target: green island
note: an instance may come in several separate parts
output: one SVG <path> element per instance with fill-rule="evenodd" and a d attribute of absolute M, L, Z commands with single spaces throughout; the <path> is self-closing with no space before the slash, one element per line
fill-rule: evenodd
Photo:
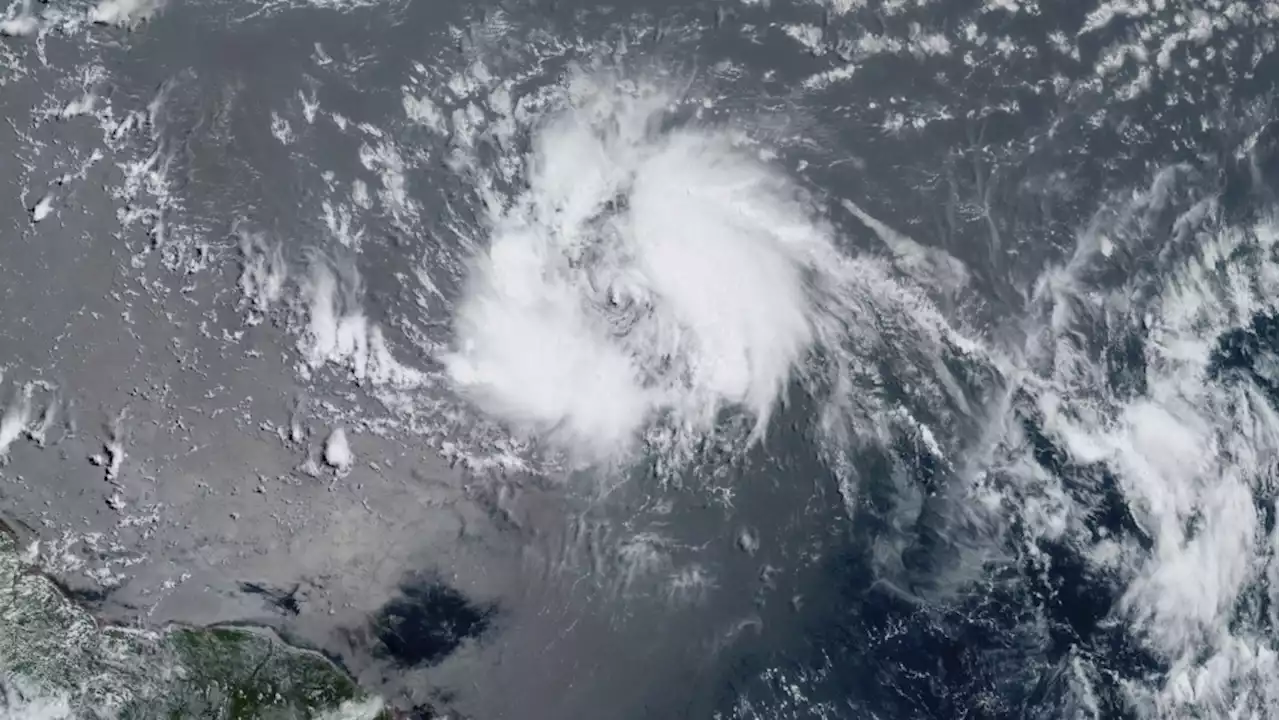
<path fill-rule="evenodd" d="M 177 627 L 149 630 L 103 624 L 24 558 L 15 536 L 0 523 L 0 720 L 78 720 L 82 718 L 121 720 L 390 720 L 395 716 L 380 700 L 364 693 L 342 669 L 317 652 L 289 645 L 270 630 L 252 627 L 219 626 L 203 628 Z"/>

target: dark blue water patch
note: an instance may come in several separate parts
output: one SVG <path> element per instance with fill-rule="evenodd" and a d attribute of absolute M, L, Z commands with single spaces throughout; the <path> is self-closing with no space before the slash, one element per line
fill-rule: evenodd
<path fill-rule="evenodd" d="M 79 605 L 92 610 L 100 607 L 108 600 L 111 593 L 110 590 L 98 588 L 76 588 L 63 586 L 62 588 L 67 597 Z"/>
<path fill-rule="evenodd" d="M 758 641 L 718 667 L 713 691 L 724 718 L 786 717 L 1001 718 L 1027 717 L 1026 708 L 1053 664 L 1035 596 L 1027 590 L 1016 565 L 998 563 L 975 573 L 962 565 L 972 559 L 963 546 L 975 532 L 947 510 L 945 487 L 954 480 L 946 466 L 905 438 L 894 449 L 862 455 L 859 473 L 863 480 L 851 518 L 841 519 L 819 562 L 795 574 L 797 604 L 794 617 L 782 623 L 786 633 L 767 628 Z M 886 567 L 883 555 L 885 546 L 901 547 L 901 562 Z M 776 713 L 757 715 L 748 706 Z"/>
<path fill-rule="evenodd" d="M 1060 481 L 1063 488 L 1087 514 L 1092 540 L 1096 542 L 1106 537 L 1128 537 L 1136 541 L 1143 550 L 1151 550 L 1154 542 L 1132 515 L 1117 479 L 1103 463 L 1080 464 L 1074 463 L 1067 452 L 1052 441 L 1043 429 L 1042 420 L 1031 397 L 1021 390 L 1014 404 L 1014 412 L 1028 442 L 1035 462 L 1047 472 Z"/>
<path fill-rule="evenodd" d="M 497 611 L 496 606 L 473 601 L 455 589 L 434 578 L 419 578 L 401 585 L 401 595 L 384 605 L 371 620 L 371 627 L 377 642 L 373 650 L 374 654 L 391 660 L 401 667 L 422 667 L 438 664 L 460 647 L 465 640 L 478 638 L 488 630 Z"/>
<path fill-rule="evenodd" d="M 720 670 L 721 683 L 714 688 L 723 718 L 755 718 L 760 707 L 781 708 L 776 717 L 1012 718 L 1051 717 L 1076 703 L 1072 665 L 1077 660 L 1092 670 L 1092 691 L 1105 717 L 1131 718 L 1121 683 L 1145 684 L 1169 670 L 1166 663 L 1146 649 L 1115 610 L 1124 589 L 1122 579 L 1091 568 L 1077 543 L 1092 544 L 1106 538 L 1125 539 L 1149 550 L 1151 542 L 1130 512 L 1115 477 L 1101 464 L 1075 464 L 1042 428 L 1029 397 L 1015 403 L 1035 460 L 1088 512 L 1089 533 L 1083 538 L 1057 541 L 1035 537 L 1011 508 L 1003 528 L 971 526 L 947 499 L 947 489 L 957 483 L 948 466 L 904 437 L 890 449 L 860 455 L 860 484 L 852 515 L 815 567 L 796 575 L 798 604 L 789 640 L 766 631 L 762 642 L 727 660 Z M 985 543 L 1000 550 L 975 571 L 972 565 Z M 885 564 L 885 548 L 900 553 L 899 562 Z M 1248 607 L 1256 616 L 1260 599 Z M 795 686 L 805 701 L 795 702 Z"/>
<path fill-rule="evenodd" d="M 1247 326 L 1231 329 L 1219 337 L 1209 362 L 1208 375 L 1212 381 L 1227 383 L 1242 380 L 1256 385 L 1266 393 L 1275 409 L 1280 391 L 1275 370 L 1277 359 L 1277 348 L 1280 344 L 1280 317 L 1273 311 L 1255 313 Z"/>
<path fill-rule="evenodd" d="M 1104 351 L 1107 384 L 1112 396 L 1121 401 L 1132 399 L 1145 395 L 1147 391 L 1147 367 L 1145 352 L 1148 332 L 1145 327 L 1136 327 L 1131 324 L 1126 324 L 1119 327 L 1109 328 L 1110 341 L 1106 345 Z"/>
<path fill-rule="evenodd" d="M 800 674 L 823 679 L 803 691 L 809 701 L 842 708 L 841 717 L 947 718 L 966 716 L 988 718 L 1018 717 L 1045 664 L 1040 658 L 1042 641 L 1034 617 L 1016 588 L 998 581 L 954 605 L 917 603 L 874 581 L 872 568 L 859 553 L 832 558 L 824 569 L 828 592 L 805 608 L 807 653 L 768 659 L 779 666 L 790 666 Z"/>
<path fill-rule="evenodd" d="M 301 607 L 298 595 L 301 586 L 296 583 L 290 591 L 255 582 L 243 581 L 238 584 L 241 592 L 261 597 L 270 607 L 283 614 L 293 616 L 299 615 Z"/>
<path fill-rule="evenodd" d="M 1143 646 L 1115 611 L 1125 588 L 1122 578 L 1091 567 L 1086 558 L 1085 547 L 1107 539 L 1132 542 L 1144 551 L 1151 551 L 1154 542 L 1130 511 L 1117 477 L 1102 463 L 1078 464 L 1049 438 L 1029 401 L 1014 405 L 1036 462 L 1059 481 L 1062 487 L 1085 512 L 1088 535 L 1081 539 L 1066 537 L 1059 539 L 1026 537 L 1037 551 L 1022 556 L 1022 573 L 1028 593 L 1043 610 L 1049 637 L 1047 656 L 1059 661 L 1074 653 L 1100 669 L 1092 690 L 1105 717 L 1125 718 L 1133 716 L 1124 699 L 1122 681 L 1141 681 L 1168 671 L 1168 664 Z M 1019 517 L 1013 518 L 1013 535 L 1028 536 Z"/>
<path fill-rule="evenodd" d="M 803 679 L 801 692 L 811 711 L 782 717 L 1021 718 L 1046 715 L 1041 710 L 1068 702 L 1069 687 L 1057 681 L 1058 669 L 1072 656 L 1081 656 L 1108 670 L 1124 669 L 1103 686 L 1094 688 L 1106 717 L 1127 718 L 1117 679 L 1140 678 L 1163 669 L 1118 626 L 1105 623 L 1117 591 L 1086 572 L 1075 554 L 1065 548 L 1053 553 L 1047 569 L 1012 565 L 991 568 L 979 581 L 946 599 L 922 601 L 878 580 L 869 544 L 852 535 L 845 552 L 833 554 L 813 577 L 798 622 L 802 641 L 736 659 L 732 667 L 737 679 L 720 688 L 724 708 L 749 697 L 755 707 L 783 704 L 789 691 L 777 678 Z M 725 717 L 755 717 L 726 711 Z M 1041 586 L 1035 576 L 1048 577 Z"/>
<path fill-rule="evenodd" d="M 430 691 L 431 699 L 425 702 L 417 703 L 407 710 L 391 709 L 391 716 L 393 720 L 473 720 L 468 716 L 449 706 L 455 702 L 456 698 L 452 692 L 445 690 L 434 689 Z"/>
<path fill-rule="evenodd" d="M 1142 682 L 1168 672 L 1169 664 L 1146 648 L 1129 632 L 1127 623 L 1113 613 L 1124 591 L 1122 580 L 1091 568 L 1078 548 L 1068 543 L 1041 541 L 1036 545 L 1041 553 L 1027 560 L 1024 575 L 1029 581 L 1029 591 L 1043 607 L 1050 639 L 1047 655 L 1056 659 L 1064 659 L 1073 654 L 1089 662 L 1099 673 L 1091 689 L 1106 718 L 1126 718 L 1134 716 L 1126 704 L 1122 681 Z"/>

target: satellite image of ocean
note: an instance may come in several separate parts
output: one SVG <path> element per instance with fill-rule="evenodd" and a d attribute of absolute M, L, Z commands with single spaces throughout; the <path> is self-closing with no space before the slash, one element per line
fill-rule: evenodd
<path fill-rule="evenodd" d="M 1280 718 L 1277 521 L 1280 468 L 1280 268 L 1278 0 L 0 0 L 0 720 L 1272 720 Z"/>

